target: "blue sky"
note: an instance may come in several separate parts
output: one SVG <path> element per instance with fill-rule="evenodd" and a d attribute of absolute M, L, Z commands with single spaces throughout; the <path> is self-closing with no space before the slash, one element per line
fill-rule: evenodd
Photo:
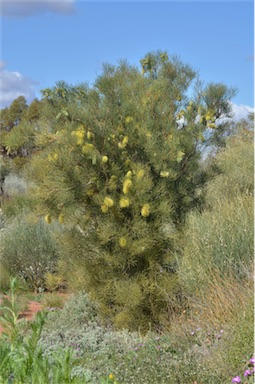
<path fill-rule="evenodd" d="M 1 17 L 1 41 L 0 74 L 1 104 L 8 105 L 19 94 L 23 94 L 30 102 L 34 96 L 40 96 L 39 90 L 54 85 L 57 80 L 64 80 L 75 85 L 80 82 L 88 82 L 92 85 L 95 79 L 100 73 L 104 62 L 117 63 L 119 59 L 125 58 L 132 64 L 139 66 L 139 61 L 147 52 L 159 49 L 167 50 L 169 54 L 176 54 L 184 61 L 199 71 L 201 78 L 207 82 L 223 82 L 230 86 L 237 87 L 239 92 L 233 101 L 236 105 L 254 107 L 254 28 L 253 22 L 254 13 L 252 1 L 159 1 L 109 1 L 47 0 L 2 0 Z"/>

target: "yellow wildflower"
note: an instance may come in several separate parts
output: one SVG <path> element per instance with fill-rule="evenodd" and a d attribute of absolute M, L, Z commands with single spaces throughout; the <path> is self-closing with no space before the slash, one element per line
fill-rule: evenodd
<path fill-rule="evenodd" d="M 114 378 L 114 376 L 111 372 L 108 377 L 109 377 L 110 380 L 113 380 Z"/>
<path fill-rule="evenodd" d="M 102 159 L 103 164 L 104 163 L 108 162 L 108 157 L 107 156 L 103 156 Z"/>
<path fill-rule="evenodd" d="M 189 112 L 192 108 L 193 104 L 193 102 L 190 102 L 188 106 L 187 105 L 187 109 Z"/>
<path fill-rule="evenodd" d="M 140 180 L 142 179 L 145 173 L 146 172 L 142 169 L 138 171 L 136 175 L 137 179 Z"/>
<path fill-rule="evenodd" d="M 123 193 L 126 194 L 128 193 L 130 188 L 131 188 L 132 184 L 132 181 L 130 179 L 126 179 L 123 184 Z"/>
<path fill-rule="evenodd" d="M 125 145 L 126 146 L 128 142 L 128 136 L 125 136 L 122 142 L 124 146 Z"/>
<path fill-rule="evenodd" d="M 144 204 L 141 210 L 141 215 L 144 217 L 148 217 L 150 214 L 150 205 L 148 204 Z"/>
<path fill-rule="evenodd" d="M 181 162 L 185 154 L 184 152 L 180 151 L 178 151 L 177 154 L 177 161 L 178 163 Z"/>
<path fill-rule="evenodd" d="M 87 143 L 89 144 L 85 144 L 82 148 L 82 153 L 84 154 L 88 154 L 92 152 L 90 151 L 92 151 L 94 147 L 93 144 Z"/>
<path fill-rule="evenodd" d="M 120 148 L 125 148 L 128 142 L 128 136 L 125 136 L 120 144 L 120 141 L 118 144 L 119 149 Z"/>
<path fill-rule="evenodd" d="M 59 223 L 62 224 L 63 224 L 64 220 L 64 215 L 61 213 L 58 218 Z"/>
<path fill-rule="evenodd" d="M 119 204 L 121 208 L 125 208 L 129 206 L 130 204 L 130 200 L 128 198 L 124 197 L 123 196 L 120 200 Z"/>
<path fill-rule="evenodd" d="M 119 240 L 119 243 L 120 247 L 124 248 L 126 246 L 127 242 L 125 238 L 123 237 L 122 236 Z"/>
<path fill-rule="evenodd" d="M 161 177 L 166 178 L 169 176 L 169 172 L 167 171 L 161 171 L 160 174 Z"/>
<path fill-rule="evenodd" d="M 77 130 L 75 133 L 75 134 L 77 138 L 77 145 L 81 145 L 83 144 L 83 140 L 85 135 L 85 131 L 83 130 Z"/>
<path fill-rule="evenodd" d="M 108 205 L 107 207 L 104 203 L 102 206 L 101 204 L 101 210 L 103 213 L 107 213 L 108 211 Z"/>
<path fill-rule="evenodd" d="M 108 207 L 112 207 L 114 204 L 114 203 L 113 199 L 109 197 L 105 197 L 104 201 L 104 205 Z"/>
<path fill-rule="evenodd" d="M 46 223 L 50 224 L 51 222 L 51 217 L 48 213 L 44 218 Z"/>
<path fill-rule="evenodd" d="M 128 171 L 126 175 L 127 178 L 131 178 L 132 174 L 132 171 Z"/>
<path fill-rule="evenodd" d="M 127 116 L 125 120 L 125 121 L 127 124 L 133 121 L 133 117 L 129 116 Z"/>
<path fill-rule="evenodd" d="M 94 136 L 94 134 L 90 131 L 87 132 L 87 137 L 88 139 L 92 139 Z"/>

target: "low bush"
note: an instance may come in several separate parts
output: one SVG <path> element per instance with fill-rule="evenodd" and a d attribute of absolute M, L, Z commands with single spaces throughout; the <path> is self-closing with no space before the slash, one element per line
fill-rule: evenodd
<path fill-rule="evenodd" d="M 58 250 L 53 237 L 51 229 L 42 219 L 36 219 L 33 215 L 31 216 L 22 215 L 16 218 L 0 232 L 0 238 L 1 242 L 0 255 L 0 261 L 4 268 L 11 273 L 12 276 L 18 275 L 29 283 L 32 288 L 37 291 L 45 286 L 44 277 L 47 272 L 54 272 L 58 256 Z"/>
<path fill-rule="evenodd" d="M 5 179 L 3 187 L 4 193 L 10 197 L 11 197 L 24 194 L 28 189 L 28 182 L 23 178 L 15 174 L 9 174 Z"/>

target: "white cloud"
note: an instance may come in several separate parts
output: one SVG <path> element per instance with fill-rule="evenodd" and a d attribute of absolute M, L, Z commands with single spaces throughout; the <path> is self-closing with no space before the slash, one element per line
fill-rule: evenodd
<path fill-rule="evenodd" d="M 21 95 L 25 97 L 28 102 L 31 102 L 35 97 L 35 92 L 34 87 L 37 83 L 31 79 L 22 75 L 22 74 L 16 71 L 11 71 L 5 70 L 5 63 L 2 61 L 0 61 L 0 108 L 8 106 L 12 103 L 12 101 Z"/>
<path fill-rule="evenodd" d="M 233 115 L 233 120 L 237 121 L 241 119 L 247 119 L 249 113 L 254 112 L 254 108 L 246 105 L 239 105 L 232 103 L 231 102 Z"/>
<path fill-rule="evenodd" d="M 75 0 L 0 0 L 1 4 L 0 10 L 2 16 L 11 17 L 27 17 L 40 14 L 47 12 L 61 13 L 68 14 L 74 12 L 74 6 Z"/>

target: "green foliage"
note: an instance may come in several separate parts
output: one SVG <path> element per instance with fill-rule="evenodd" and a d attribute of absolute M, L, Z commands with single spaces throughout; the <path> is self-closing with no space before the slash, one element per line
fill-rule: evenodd
<path fill-rule="evenodd" d="M 34 130 L 34 126 L 26 121 L 23 122 L 14 127 L 9 133 L 5 135 L 3 142 L 8 154 L 15 155 L 19 154 L 23 156 L 28 156 L 31 152 L 34 146 L 34 138 L 35 134 Z"/>
<path fill-rule="evenodd" d="M 0 264 L 0 291 L 7 291 L 9 288 L 10 273 L 9 272 L 4 266 Z"/>
<path fill-rule="evenodd" d="M 10 279 L 10 298 L 5 298 L 3 299 L 3 303 L 0 307 L 1 312 L 3 312 L 0 317 L 0 322 L 4 327 L 5 332 L 9 339 L 11 343 L 11 350 L 13 350 L 13 347 L 14 343 L 18 337 L 18 329 L 17 325 L 18 321 L 18 313 L 16 297 L 17 297 L 17 292 L 19 287 L 17 278 L 13 278 L 15 279 Z"/>
<path fill-rule="evenodd" d="M 23 215 L 15 218 L 12 222 L 3 229 L 0 234 L 1 238 L 1 244 L 0 257 L 1 263 L 13 276 L 18 275 L 28 282 L 35 290 L 37 290 L 44 287 L 44 276 L 46 272 L 54 272 L 58 254 L 56 245 L 53 239 L 52 233 L 50 229 L 42 219 L 37 220 L 33 215 L 27 216 Z"/>
<path fill-rule="evenodd" d="M 116 67 L 108 64 L 91 89 L 84 85 L 77 87 L 69 86 L 64 82 L 59 82 L 54 88 L 42 91 L 47 107 L 55 115 L 48 130 L 39 130 L 34 141 L 42 147 L 41 152 L 34 156 L 26 172 L 36 183 L 35 195 L 39 198 L 39 213 L 45 215 L 46 221 L 58 218 L 66 230 L 62 239 L 62 263 L 78 283 L 82 280 L 82 287 L 90 292 L 100 305 L 102 316 L 110 316 L 118 327 L 140 328 L 147 329 L 150 323 L 158 324 L 161 315 L 168 307 L 168 302 L 180 293 L 174 257 L 176 235 L 189 210 L 201 204 L 202 199 L 201 188 L 206 180 L 206 174 L 201 171 L 199 164 L 202 146 L 214 130 L 208 125 L 211 120 L 215 121 L 228 114 L 226 100 L 232 92 L 225 86 L 209 84 L 206 97 L 202 88 L 194 90 L 192 100 L 187 97 L 196 74 L 191 67 L 183 63 L 176 57 L 169 58 L 166 53 L 156 52 L 148 55 L 141 61 L 147 76 L 143 76 L 138 69 L 123 61 Z M 210 107 L 210 119 L 198 120 L 198 115 L 207 114 Z"/>
<path fill-rule="evenodd" d="M 38 344 L 45 321 L 45 314 L 39 313 L 34 321 L 29 324 L 30 332 L 25 338 L 21 337 L 18 333 L 18 313 L 16 307 L 16 302 L 17 280 L 13 279 L 10 284 L 11 288 L 11 297 L 6 302 L 5 306 L 0 307 L 3 312 L 0 321 L 7 332 L 0 340 L 0 379 L 3 384 L 13 383 L 14 384 L 31 382 L 32 383 L 46 384 L 49 383 L 53 384 L 66 383 L 79 383 L 81 379 L 86 382 L 85 377 L 79 378 L 72 373 L 73 368 L 72 349 L 58 350 L 50 359 L 42 354 L 42 348 Z"/>

